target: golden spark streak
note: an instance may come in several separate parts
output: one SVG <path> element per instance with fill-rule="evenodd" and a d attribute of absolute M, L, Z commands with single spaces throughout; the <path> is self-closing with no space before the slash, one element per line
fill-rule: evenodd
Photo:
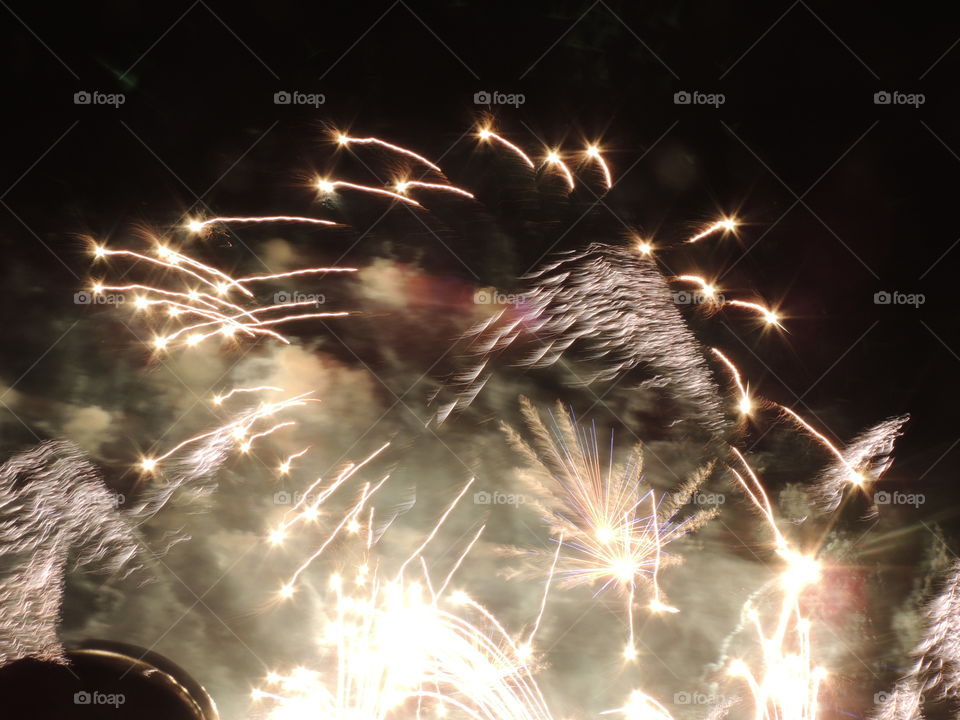
<path fill-rule="evenodd" d="M 273 216 L 249 216 L 215 217 L 204 220 L 193 220 L 187 223 L 186 228 L 192 232 L 200 232 L 207 227 L 214 224 L 249 223 L 263 223 L 284 222 L 312 224 L 326 226 L 338 226 L 339 223 L 325 219 L 297 216 L 277 215 Z"/>
<path fill-rule="evenodd" d="M 453 193 L 472 199 L 475 197 L 472 193 L 455 186 L 447 184 L 433 183 L 410 180 L 404 180 L 396 183 L 395 187 L 398 193 L 405 193 L 408 188 L 422 188 L 430 190 L 435 190 Z"/>
<path fill-rule="evenodd" d="M 564 176 L 571 191 L 575 188 L 575 182 L 572 173 L 566 163 L 561 158 L 557 151 L 553 150 L 550 150 L 545 157 L 545 162 L 549 165 L 557 167 Z"/>
<path fill-rule="evenodd" d="M 331 181 L 324 179 L 319 179 L 316 184 L 317 188 L 322 192 L 327 193 L 334 193 L 337 187 L 343 187 L 369 193 L 378 194 L 390 197 L 415 206 L 421 206 L 421 204 L 413 199 L 392 191 L 381 188 L 374 187 L 357 184 L 345 181 Z"/>
<path fill-rule="evenodd" d="M 588 157 L 592 158 L 600 167 L 602 171 L 607 189 L 612 188 L 613 183 L 610 168 L 602 156 L 599 148 L 595 145 L 589 145 L 585 151 Z"/>
<path fill-rule="evenodd" d="M 725 218 L 713 223 L 697 234 L 687 239 L 686 243 L 694 243 L 719 231 L 728 232 L 734 231 L 738 225 L 736 218 Z"/>
<path fill-rule="evenodd" d="M 280 474 L 287 474 L 290 470 L 292 461 L 306 454 L 311 449 L 311 445 L 289 456 L 280 464 L 279 468 Z"/>
<path fill-rule="evenodd" d="M 390 143 L 374 137 L 358 138 L 348 136 L 344 134 L 337 135 L 337 142 L 342 146 L 347 146 L 351 144 L 373 144 L 412 158 L 438 172 L 443 173 L 442 169 L 437 165 L 420 155 L 408 149 Z"/>
<path fill-rule="evenodd" d="M 488 128 L 484 128 L 479 131 L 478 135 L 481 140 L 492 140 L 499 143 L 513 152 L 525 162 L 531 170 L 535 169 L 535 165 L 531 158 L 518 147 L 501 136 L 495 133 Z"/>
<path fill-rule="evenodd" d="M 741 413 L 745 415 L 751 412 L 753 405 L 747 389 L 742 380 L 740 372 L 734 364 L 717 348 L 710 348 L 713 353 L 723 362 L 730 372 L 737 388 L 740 394 L 740 399 L 738 407 Z"/>
<path fill-rule="evenodd" d="M 758 303 L 738 300 L 729 300 L 724 304 L 746 308 L 760 313 L 768 325 L 776 326 L 780 326 L 780 319 L 777 313 Z"/>
<path fill-rule="evenodd" d="M 834 444 L 829 441 L 825 435 L 818 431 L 809 423 L 793 410 L 785 406 L 781 405 L 779 407 L 802 428 L 818 441 L 821 445 L 836 457 L 841 464 L 849 470 L 851 483 L 859 486 L 863 483 L 865 479 L 863 474 L 855 468 L 850 465 L 841 452 Z"/>

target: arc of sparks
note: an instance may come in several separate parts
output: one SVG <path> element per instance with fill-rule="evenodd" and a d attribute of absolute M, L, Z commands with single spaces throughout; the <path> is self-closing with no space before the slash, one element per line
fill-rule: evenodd
<path fill-rule="evenodd" d="M 218 224 L 249 223 L 267 223 L 282 222 L 311 224 L 325 226 L 339 226 L 340 224 L 326 219 L 298 216 L 277 215 L 273 216 L 249 216 L 215 217 L 204 220 L 190 220 L 186 226 L 189 231 L 196 233 L 200 232 L 210 225 Z"/>
<path fill-rule="evenodd" d="M 780 409 L 797 424 L 811 436 L 823 447 L 835 456 L 843 467 L 847 468 L 850 474 L 850 480 L 853 485 L 861 486 L 865 481 L 865 476 L 848 462 L 844 457 L 842 452 L 832 443 L 828 439 L 825 435 L 817 430 L 797 413 L 784 405 L 779 405 Z"/>
<path fill-rule="evenodd" d="M 412 205 L 421 206 L 421 203 L 404 195 L 382 188 L 367 186 L 344 181 L 331 181 L 324 179 L 318 179 L 316 185 L 321 192 L 328 193 L 334 193 L 337 187 L 343 187 L 369 193 L 382 195 L 393 198 Z"/>
<path fill-rule="evenodd" d="M 602 155 L 598 146 L 594 145 L 589 145 L 586 149 L 586 155 L 597 163 L 600 167 L 603 174 L 606 188 L 611 189 L 613 185 L 612 175 L 609 167 Z"/>
<path fill-rule="evenodd" d="M 730 218 L 723 218 L 711 224 L 700 232 L 686 240 L 687 243 L 695 243 L 719 231 L 728 232 L 733 232 L 739 224 L 736 218 Z"/>
<path fill-rule="evenodd" d="M 562 159 L 556 150 L 549 150 L 545 158 L 546 165 L 556 167 L 562 173 L 571 191 L 575 188 L 575 183 L 573 175 L 566 163 Z"/>
<path fill-rule="evenodd" d="M 474 200 L 475 196 L 470 192 L 455 186 L 447 184 L 425 182 L 410 180 L 405 180 L 396 183 L 395 187 L 397 191 L 402 194 L 406 192 L 408 188 L 421 188 L 458 194 Z"/>
<path fill-rule="evenodd" d="M 536 168 L 532 159 L 521 149 L 516 145 L 510 142 L 488 128 L 483 128 L 479 131 L 478 135 L 481 140 L 492 140 L 507 148 L 523 160 L 526 165 L 532 170 Z"/>
<path fill-rule="evenodd" d="M 397 145 L 390 143 L 375 137 L 356 138 L 340 133 L 337 137 L 338 144 L 342 146 L 348 146 L 352 144 L 373 144 L 414 159 L 439 173 L 443 173 L 442 169 L 437 165 L 421 155 L 415 152 Z"/>
<path fill-rule="evenodd" d="M 283 392 L 283 389 L 275 386 L 264 385 L 253 387 L 241 387 L 233 388 L 228 392 L 214 396 L 213 401 L 215 405 L 220 405 L 235 395 L 247 393 L 270 392 Z"/>
<path fill-rule="evenodd" d="M 753 408 L 753 404 L 749 394 L 747 388 L 743 382 L 741 375 L 737 367 L 719 349 L 711 347 L 710 350 L 722 361 L 729 371 L 740 394 L 740 400 L 738 404 L 738 408 L 741 413 L 745 415 L 749 414 Z"/>
<path fill-rule="evenodd" d="M 723 303 L 725 304 L 744 308 L 758 312 L 763 318 L 767 325 L 780 326 L 780 318 L 776 312 L 758 303 L 748 301 L 734 300 L 730 300 Z"/>

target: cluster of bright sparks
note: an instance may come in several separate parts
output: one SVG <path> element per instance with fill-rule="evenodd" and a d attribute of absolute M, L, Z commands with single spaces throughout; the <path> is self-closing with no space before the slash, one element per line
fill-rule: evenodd
<path fill-rule="evenodd" d="M 253 698 L 270 703 L 270 719 L 377 720 L 451 713 L 476 720 L 548 720 L 551 715 L 533 675 L 534 642 L 552 585 L 616 587 L 625 597 L 630 634 L 624 659 L 636 659 L 634 612 L 639 585 L 650 587 L 649 611 L 672 614 L 679 610 L 666 602 L 658 582 L 666 545 L 710 519 L 701 513 L 680 522 L 674 517 L 701 480 L 684 488 L 684 499 L 667 501 L 640 483 L 639 462 L 602 472 L 594 438 L 587 438 L 561 413 L 556 437 L 526 408 L 540 447 L 525 446 L 527 456 L 547 469 L 545 515 L 556 549 L 545 554 L 547 582 L 533 630 L 512 636 L 489 611 L 449 584 L 485 528 L 476 531 L 441 582 L 433 580 L 423 553 L 474 482 L 467 482 L 411 555 L 389 574 L 380 568 L 375 546 L 387 522 L 378 517 L 372 499 L 390 477 L 360 483 L 345 505 L 341 496 L 359 473 L 386 450 L 388 443 L 331 478 L 312 481 L 268 536 L 271 546 L 283 546 L 293 532 L 317 535 L 316 545 L 278 590 L 278 599 L 292 599 L 306 574 L 338 539 L 360 547 L 362 558 L 352 574 L 336 573 L 329 578 L 330 612 L 319 641 L 328 657 L 322 671 L 298 668 L 286 674 L 270 673 Z M 536 368 L 557 362 L 574 343 L 586 343 L 592 359 L 608 359 L 613 367 L 602 379 L 611 380 L 642 363 L 658 367 L 695 401 L 710 397 L 713 380 L 693 340 L 680 330 L 676 309 L 665 312 L 666 284 L 648 268 L 656 249 L 652 240 L 640 240 L 629 249 L 598 246 L 563 257 L 530 276 L 537 281 L 519 318 L 500 313 L 470 333 L 478 364 L 461 375 L 462 395 L 440 412 L 440 419 L 471 402 L 487 380 L 490 355 L 513 345 L 523 332 L 539 333 L 538 342 L 520 364 Z M 132 293 L 137 312 L 164 311 L 167 326 L 152 341 L 158 351 L 180 342 L 191 347 L 215 336 L 289 340 L 276 329 L 287 322 L 345 316 L 346 312 L 307 312 L 313 300 L 257 305 L 255 287 L 290 279 L 356 272 L 356 268 L 326 267 L 235 277 L 159 241 L 150 254 L 94 246 L 98 261 L 120 258 L 163 273 L 164 284 L 95 282 L 93 293 Z M 734 448 L 727 468 L 768 526 L 782 568 L 774 591 L 780 599 L 774 614 L 750 605 L 744 611 L 756 634 L 759 658 L 736 657 L 727 663 L 728 674 L 741 680 L 752 699 L 755 720 L 815 720 L 825 671 L 815 663 L 811 622 L 802 612 L 800 595 L 821 576 L 818 559 L 794 548 L 780 530 L 762 483 L 740 452 Z M 447 193 L 473 201 L 474 194 L 449 182 L 441 167 L 416 152 L 377 138 L 334 134 L 338 147 L 371 146 L 403 157 L 423 170 L 380 187 L 321 177 L 314 184 L 323 197 L 344 190 L 371 194 L 414 207 L 423 207 L 413 194 Z M 140 460 L 143 472 L 157 473 L 164 461 L 209 438 L 230 437 L 241 452 L 249 452 L 256 441 L 295 424 L 292 420 L 276 421 L 276 414 L 317 400 L 304 393 L 243 409 L 221 425 Z M 572 155 L 547 148 L 541 164 L 486 123 L 476 133 L 480 141 L 509 151 L 529 169 L 558 172 L 572 192 L 577 187 Z M 846 485 L 861 489 L 876 476 L 856 464 L 869 456 L 865 450 L 853 459 L 792 409 L 781 406 L 782 413 L 832 455 Z M 667 280 L 695 285 L 710 307 L 730 306 L 755 313 L 770 327 L 781 328 L 781 314 L 760 302 L 724 298 L 715 284 L 698 275 L 679 275 Z M 222 224 L 293 223 L 330 227 L 334 221 L 295 215 L 216 217 L 190 220 L 185 230 L 196 235 Z M 739 368 L 721 350 L 710 348 L 736 387 L 736 409 L 743 418 L 774 404 L 754 398 Z M 633 720 L 672 720 L 664 704 L 637 690 L 623 707 L 608 711 Z M 576 157 L 594 167 L 606 189 L 614 187 L 611 170 L 598 144 L 590 144 Z M 685 240 L 688 244 L 737 230 L 738 219 L 724 216 Z M 240 395 L 284 392 L 279 387 L 235 388 L 213 398 L 219 408 Z M 288 475 L 309 446 L 280 460 L 277 473 Z M 890 425 L 880 433 L 886 441 L 900 428 Z M 327 511 L 335 497 L 339 511 Z M 410 580 L 417 567 L 423 578 Z"/>
<path fill-rule="evenodd" d="M 131 294 L 135 312 L 159 314 L 165 328 L 151 340 L 155 351 L 163 351 L 178 343 L 193 347 L 212 337 L 253 339 L 266 336 L 287 344 L 288 339 L 275 328 L 286 323 L 346 316 L 348 312 L 305 312 L 306 308 L 317 304 L 314 298 L 260 305 L 251 286 L 256 287 L 266 283 L 338 273 L 354 273 L 356 268 L 334 267 L 305 268 L 286 272 L 234 277 L 185 253 L 158 242 L 150 254 L 108 248 L 103 245 L 95 245 L 93 251 L 96 260 L 105 262 L 112 258 L 123 258 L 146 267 L 163 271 L 165 284 L 130 283 L 116 284 L 103 280 L 95 281 L 90 288 L 94 295 L 115 294 Z M 236 222 L 300 221 L 321 222 L 313 219 L 274 216 L 262 218 L 212 218 L 203 222 L 193 221 L 188 226 L 191 232 L 200 232 L 209 224 Z"/>
<path fill-rule="evenodd" d="M 281 429 L 296 425 L 296 421 L 288 420 L 277 422 L 273 420 L 277 414 L 290 409 L 300 407 L 320 400 L 310 397 L 311 393 L 304 393 L 269 402 L 261 402 L 251 409 L 244 409 L 224 424 L 181 441 L 163 453 L 144 457 L 139 461 L 139 468 L 146 473 L 153 473 L 161 470 L 161 464 L 166 460 L 179 454 L 188 446 L 201 445 L 211 438 L 223 437 L 231 439 L 242 454 L 250 452 L 255 441 L 269 436 Z M 223 406 L 226 401 L 240 393 L 283 392 L 283 389 L 270 386 L 260 386 L 247 388 L 235 388 L 225 393 L 213 397 L 212 404 L 218 407 Z M 285 459 L 280 467 L 281 473 L 289 471 L 291 461 L 307 453 L 307 448 Z"/>

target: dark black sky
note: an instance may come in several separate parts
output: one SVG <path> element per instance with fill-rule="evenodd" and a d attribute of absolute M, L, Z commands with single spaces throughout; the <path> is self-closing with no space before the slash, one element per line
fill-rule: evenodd
<path fill-rule="evenodd" d="M 618 183 L 604 201 L 621 221 L 668 245 L 719 213 L 736 211 L 745 223 L 741 235 L 663 256 L 671 270 L 725 273 L 722 288 L 782 302 L 787 333 L 778 338 L 756 332 L 731 317 L 694 322 L 702 340 L 727 348 L 762 395 L 821 418 L 842 441 L 889 415 L 912 413 L 888 486 L 926 493 L 925 522 L 955 525 L 960 456 L 957 376 L 960 360 L 955 278 L 960 254 L 956 191 L 960 183 L 960 131 L 956 123 L 960 27 L 935 4 L 880 9 L 873 3 L 498 2 L 264 3 L 246 6 L 226 2 L 38 4 L 7 0 L 0 9 L 3 114 L 0 235 L 4 256 L 0 382 L 27 394 L 76 396 L 84 391 L 68 370 L 89 360 L 68 345 L 51 349 L 53 321 L 68 323 L 89 310 L 70 300 L 87 283 L 89 260 L 78 234 L 123 241 L 137 224 L 164 229 L 187 211 L 263 214 L 310 211 L 312 195 L 301 187 L 303 179 L 327 166 L 324 126 L 348 127 L 358 135 L 380 135 L 436 158 L 454 146 L 444 164 L 452 178 L 469 184 L 483 175 L 470 138 L 454 144 L 484 110 L 472 101 L 479 90 L 524 94 L 523 107 L 496 109 L 497 128 L 528 148 L 547 142 L 579 149 L 584 138 L 601 139 Z M 513 240 L 507 249 L 494 242 L 456 249 L 471 268 L 421 234 L 407 253 L 453 284 L 499 284 L 532 265 L 555 240 L 559 249 L 598 240 L 590 223 L 566 236 L 564 222 L 525 235 L 525 222 L 506 201 L 495 206 Z M 33 432 L 0 408 L 0 446 L 5 454 L 31 441 Z M 275 105 L 274 93 L 283 90 L 325 94 L 321 108 Z M 683 90 L 724 94 L 722 107 L 677 106 L 673 95 Z M 75 105 L 77 91 L 125 94 L 120 108 Z M 922 107 L 877 105 L 873 97 L 880 91 L 924 94 Z M 877 305 L 873 297 L 882 291 L 924 295 L 922 307 Z M 594 199 L 582 193 L 565 222 Z M 373 209 L 359 209 L 355 221 L 374 221 Z"/>

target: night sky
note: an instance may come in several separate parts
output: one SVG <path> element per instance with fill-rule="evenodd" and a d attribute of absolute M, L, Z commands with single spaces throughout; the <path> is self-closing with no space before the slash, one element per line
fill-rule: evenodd
<path fill-rule="evenodd" d="M 9 1 L 0 8 L 4 128 L 0 169 L 0 241 L 4 253 L 0 361 L 0 447 L 4 458 L 39 441 L 64 435 L 81 443 L 116 489 L 135 494 L 138 480 L 126 469 L 192 407 L 187 394 L 206 392 L 210 373 L 184 371 L 187 360 L 159 361 L 141 346 L 148 327 L 125 308 L 93 307 L 72 300 L 93 278 L 86 235 L 117 247 L 134 247 L 144 229 L 173 234 L 186 216 L 295 214 L 332 217 L 352 227 L 320 235 L 301 228 L 218 230 L 198 249 L 206 261 L 249 273 L 294 248 L 301 259 L 366 267 L 358 284 L 332 279 L 323 288 L 337 308 L 359 312 L 355 319 L 290 328 L 301 357 L 209 350 L 203 362 L 239 365 L 241 379 L 260 378 L 271 359 L 288 363 L 275 375 L 313 373 L 311 354 L 323 371 L 318 473 L 371 452 L 384 438 L 397 437 L 405 451 L 391 458 L 403 485 L 442 467 L 449 475 L 424 480 L 424 517 L 434 516 L 471 472 L 492 488 L 490 475 L 520 464 L 503 443 L 495 421 L 517 422 L 516 395 L 528 394 L 544 407 L 561 400 L 625 441 L 649 432 L 665 445 L 669 438 L 633 400 L 626 383 L 598 404 L 558 374 L 505 368 L 503 380 L 450 428 L 448 438 L 422 437 L 429 395 L 456 363 L 447 347 L 475 318 L 470 300 L 477 287 L 512 292 L 546 254 L 597 242 L 624 243 L 631 230 L 654 241 L 665 274 L 703 273 L 732 296 L 763 298 L 782 312 L 785 332 L 763 332 L 744 315 L 684 313 L 697 339 L 732 356 L 757 394 L 796 409 L 841 444 L 887 416 L 911 414 L 882 489 L 924 494 L 923 505 L 883 511 L 876 526 L 850 511 L 841 519 L 838 542 L 867 543 L 859 561 L 871 607 L 855 606 L 868 644 L 859 661 L 844 660 L 842 689 L 825 717 L 865 717 L 871 695 L 895 681 L 911 643 L 892 620 L 911 594 L 935 581 L 933 556 L 957 553 L 960 337 L 954 297 L 960 245 L 955 196 L 960 180 L 960 134 L 956 122 L 960 30 L 937 5 L 879 8 L 873 3 L 500 2 L 264 3 L 252 8 L 223 2 L 34 4 Z M 436 224 L 415 222 L 401 209 L 355 194 L 336 206 L 319 202 L 309 180 L 328 173 L 375 185 L 391 172 L 389 155 L 337 152 L 329 130 L 381 137 L 439 159 L 452 182 L 475 190 L 483 210 L 441 201 Z M 605 196 L 588 165 L 568 201 L 556 177 L 542 177 L 533 199 L 516 165 L 479 148 L 473 132 L 482 116 L 532 154 L 554 145 L 574 153 L 595 140 L 611 164 L 615 185 Z M 136 627 L 137 606 L 118 599 L 138 585 L 102 590 L 90 579 L 67 588 L 63 632 L 76 640 L 99 633 L 148 647 L 160 632 Z M 740 446 L 755 451 L 771 489 L 792 488 L 831 459 L 806 439 L 788 441 L 773 415 L 756 421 Z M 257 512 L 242 507 L 245 482 L 257 483 L 258 502 L 273 492 L 264 466 L 245 479 L 243 463 L 231 462 L 217 506 L 224 527 L 256 536 Z M 226 696 L 241 682 L 227 671 L 203 677 L 203 648 L 182 649 L 176 632 L 159 649 Z M 702 649 L 670 655 L 671 673 L 651 669 L 650 692 L 660 680 L 678 692 L 674 670 L 689 663 L 695 680 L 712 654 Z M 738 233 L 685 248 L 667 249 L 726 213 L 742 220 Z M 273 662 L 279 652 L 236 606 L 216 594 L 246 641 Z M 598 695 L 557 701 L 558 717 L 619 706 Z M 200 548 L 208 541 L 186 510 L 158 526 L 186 531 Z M 275 104 L 279 91 L 323 94 L 320 107 Z M 523 94 L 520 107 L 477 105 L 476 92 Z M 123 94 L 120 107 L 75 104 L 75 92 Z M 681 92 L 721 95 L 720 106 L 676 104 Z M 922 304 L 877 304 L 877 293 L 918 296 Z M 242 698 L 218 698 L 225 717 L 241 717 Z M 703 540 L 744 563 L 722 533 Z M 173 554 L 168 564 L 177 571 L 191 563 Z M 669 646 L 670 634 L 659 626 L 650 632 Z M 189 632 L 212 632 L 202 616 Z M 716 640 L 731 629 L 725 626 L 704 635 Z M 104 621 L 107 605 L 124 619 Z M 200 414 L 183 432 L 206 426 Z M 174 586 L 168 602 L 184 601 Z"/>

